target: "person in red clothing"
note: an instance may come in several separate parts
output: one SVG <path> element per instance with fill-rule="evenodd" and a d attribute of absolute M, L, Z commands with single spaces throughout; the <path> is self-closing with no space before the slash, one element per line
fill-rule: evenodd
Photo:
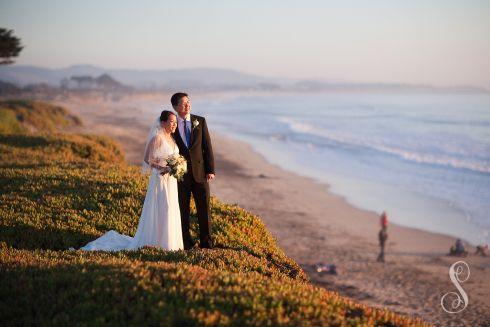
<path fill-rule="evenodd" d="M 388 236 L 387 231 L 388 222 L 388 218 L 386 213 L 384 210 L 380 217 L 380 220 L 381 228 L 378 234 L 379 243 L 380 247 L 380 252 L 377 259 L 378 262 L 383 262 L 385 261 L 384 257 L 385 251 L 385 244 L 387 240 Z"/>
<path fill-rule="evenodd" d="M 380 221 L 381 227 L 387 227 L 388 223 L 388 219 L 387 215 L 385 211 L 384 210 L 380 217 Z"/>

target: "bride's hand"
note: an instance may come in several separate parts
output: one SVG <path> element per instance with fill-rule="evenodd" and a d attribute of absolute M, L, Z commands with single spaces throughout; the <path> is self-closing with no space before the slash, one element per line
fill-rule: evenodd
<path fill-rule="evenodd" d="M 160 176 L 161 174 L 162 176 L 170 172 L 170 168 L 168 167 L 163 167 L 160 172 Z"/>

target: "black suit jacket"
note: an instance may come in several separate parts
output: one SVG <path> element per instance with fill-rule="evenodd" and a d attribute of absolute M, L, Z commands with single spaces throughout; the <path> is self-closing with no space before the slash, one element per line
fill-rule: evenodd
<path fill-rule="evenodd" d="M 192 175 L 195 181 L 201 183 L 206 182 L 206 174 L 215 174 L 213 150 L 205 118 L 203 117 L 191 114 L 190 117 L 192 125 L 191 140 L 191 144 L 189 148 L 187 148 L 180 135 L 178 127 L 173 135 L 181 155 L 184 156 L 188 164 L 188 170 Z M 196 120 L 199 124 L 194 127 Z"/>

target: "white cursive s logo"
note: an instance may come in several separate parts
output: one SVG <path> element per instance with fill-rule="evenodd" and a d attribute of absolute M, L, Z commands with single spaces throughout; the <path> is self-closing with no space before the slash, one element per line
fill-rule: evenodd
<path fill-rule="evenodd" d="M 450 279 L 457 289 L 459 293 L 453 292 L 449 292 L 443 295 L 441 299 L 441 305 L 444 310 L 448 313 L 457 313 L 463 311 L 467 306 L 469 302 L 468 296 L 460 284 L 468 280 L 470 275 L 470 271 L 469 267 L 467 263 L 463 261 L 457 261 L 450 266 L 449 273 Z M 449 309 L 446 308 L 445 303 L 448 302 L 451 304 Z M 467 273 L 465 273 L 465 268 L 467 269 Z M 467 277 L 463 279 L 464 275 Z M 447 296 L 449 298 L 446 300 Z"/>

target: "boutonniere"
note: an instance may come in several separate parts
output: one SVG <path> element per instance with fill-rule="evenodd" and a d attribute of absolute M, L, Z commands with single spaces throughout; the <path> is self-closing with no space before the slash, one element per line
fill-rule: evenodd
<path fill-rule="evenodd" d="M 199 124 L 198 120 L 193 120 L 192 123 L 193 129 L 197 128 L 197 127 Z"/>

